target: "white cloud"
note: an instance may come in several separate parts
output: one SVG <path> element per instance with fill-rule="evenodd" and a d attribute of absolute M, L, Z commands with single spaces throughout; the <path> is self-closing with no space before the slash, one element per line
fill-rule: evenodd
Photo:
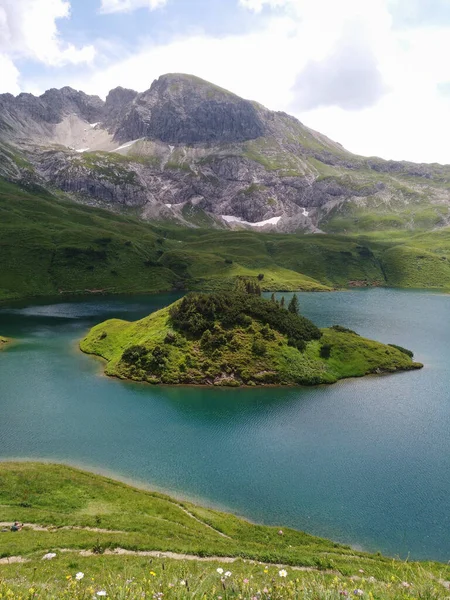
<path fill-rule="evenodd" d="M 378 67 L 376 57 L 371 47 L 367 44 L 364 32 L 360 27 L 349 26 L 345 31 L 341 39 L 326 58 L 318 61 L 314 60 L 310 61 L 297 77 L 293 90 L 294 94 L 293 108 L 299 110 L 308 110 L 323 106 L 336 106 L 349 110 L 359 110 L 375 104 L 388 91 Z"/>
<path fill-rule="evenodd" d="M 393 0 L 244 0 L 240 0 L 240 5 L 255 13 L 266 7 L 263 18 L 255 19 L 255 30 L 243 34 L 215 37 L 202 33 L 189 34 L 161 43 L 143 39 L 132 53 L 117 53 L 108 64 L 75 74 L 61 70 L 40 78 L 26 80 L 26 89 L 41 92 L 48 88 L 66 85 L 105 96 L 111 88 L 121 85 L 143 91 L 160 75 L 169 72 L 185 72 L 200 76 L 247 98 L 255 99 L 270 108 L 293 113 L 304 123 L 322 132 L 356 153 L 408 160 L 450 163 L 450 147 L 447 142 L 450 137 L 450 100 L 441 84 L 450 80 L 447 59 L 450 53 L 450 27 L 443 25 L 396 28 L 390 9 Z M 102 0 L 111 12 L 146 6 L 152 8 L 150 0 Z M 9 7 L 33 3 L 67 9 L 67 0 L 8 0 Z M 8 46 L 0 10 L 0 54 Z M 316 76 L 310 67 L 308 79 L 298 78 L 310 65 L 318 65 L 321 77 Z M 12 92 L 17 84 L 17 72 L 10 68 L 9 77 Z M 339 58 L 357 65 L 349 73 Z M 62 49 L 69 49 L 58 39 L 57 30 L 51 38 Z M 390 90 L 383 96 L 381 84 Z M 327 76 L 330 58 L 332 75 Z M 334 85 L 328 88 L 329 80 L 334 78 Z M 0 7 L 6 6 L 6 0 L 0 0 Z M 341 48 L 350 48 L 345 55 Z M 374 87 L 367 90 L 367 81 Z M 355 28 L 360 36 L 355 38 Z M 302 105 L 297 101 L 303 96 Z"/>
<path fill-rule="evenodd" d="M 68 63 L 73 64 L 87 63 L 93 60 L 95 53 L 93 46 L 76 47 L 72 44 L 64 42 L 59 35 L 56 20 L 70 17 L 70 3 L 66 0 L 0 0 L 0 51 L 14 61 L 18 58 L 25 58 L 41 62 L 50 66 L 60 66 Z"/>
<path fill-rule="evenodd" d="M 0 71 L 1 75 L 0 82 L 0 93 L 4 93 L 6 92 L 14 94 L 18 94 L 20 91 L 20 87 L 18 82 L 20 74 L 18 70 L 13 63 L 6 55 L 0 54 Z"/>
<path fill-rule="evenodd" d="M 289 0 L 239 0 L 239 4 L 243 7 L 258 13 L 266 6 L 273 8 L 283 7 L 288 4 Z"/>
<path fill-rule="evenodd" d="M 167 3 L 167 0 L 101 0 L 101 12 L 105 14 L 109 13 L 126 12 L 130 12 L 139 8 L 147 8 L 150 10 L 154 10 L 163 6 Z"/>
<path fill-rule="evenodd" d="M 292 21 L 284 19 L 274 19 L 263 30 L 244 35 L 232 35 L 221 38 L 216 38 L 200 34 L 178 38 L 163 45 L 145 44 L 135 53 L 111 65 L 105 69 L 97 71 L 90 77 L 73 78 L 67 82 L 74 87 L 105 96 L 110 89 L 119 85 L 142 91 L 149 88 L 153 80 L 165 73 L 175 72 L 190 73 L 211 81 L 244 97 L 258 100 L 272 107 L 281 106 L 282 98 L 281 90 L 289 90 L 295 80 L 295 72 L 288 68 L 279 68 L 284 56 L 291 56 L 298 51 L 298 39 L 292 36 Z M 305 37 L 299 52 L 305 51 L 308 43 L 313 41 Z M 45 81 L 43 87 L 49 84 Z"/>

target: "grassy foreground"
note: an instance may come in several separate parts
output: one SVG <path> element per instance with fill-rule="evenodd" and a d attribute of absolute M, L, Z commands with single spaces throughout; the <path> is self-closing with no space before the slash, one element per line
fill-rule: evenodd
<path fill-rule="evenodd" d="M 404 562 L 360 551 L 294 530 L 255 525 L 234 516 L 176 500 L 160 494 L 136 489 L 119 482 L 64 466 L 33 463 L 0 463 L 0 498 L 2 518 L 6 524 L 18 519 L 26 524 L 20 532 L 0 531 L 0 598 L 67 598 L 80 599 L 104 597 L 122 599 L 155 598 L 173 599 L 202 598 L 276 599 L 280 598 L 337 599 L 345 596 L 400 599 L 415 598 L 427 599 L 448 597 L 450 566 L 438 563 Z"/>
<path fill-rule="evenodd" d="M 151 383 L 180 384 L 200 384 L 227 386 L 275 384 L 280 385 L 314 385 L 333 382 L 346 377 L 356 377 L 368 374 L 420 368 L 422 364 L 413 362 L 411 352 L 364 338 L 349 330 L 338 326 L 320 330 L 308 320 L 281 307 L 276 303 L 250 294 L 227 293 L 223 294 L 191 294 L 170 306 L 134 323 L 113 319 L 95 326 L 80 343 L 81 351 L 107 359 L 106 373 L 112 376 Z"/>

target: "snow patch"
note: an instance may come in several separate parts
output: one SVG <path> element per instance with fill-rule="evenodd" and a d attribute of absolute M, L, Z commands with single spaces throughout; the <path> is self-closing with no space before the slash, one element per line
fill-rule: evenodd
<path fill-rule="evenodd" d="M 171 145 L 169 145 L 170 154 L 172 155 L 173 151 L 174 153 L 175 146 Z"/>
<path fill-rule="evenodd" d="M 172 206 L 172 204 L 168 203 L 166 203 L 165 206 L 169 208 L 173 207 Z"/>
<path fill-rule="evenodd" d="M 90 124 L 90 127 L 93 128 L 95 128 L 98 124 L 99 126 L 99 122 L 94 123 Z"/>
<path fill-rule="evenodd" d="M 140 138 L 126 143 L 111 151 L 112 152 L 116 152 L 119 150 L 127 148 L 131 146 L 137 142 L 143 139 L 144 138 Z"/>
<path fill-rule="evenodd" d="M 252 222 L 245 221 L 235 216 L 221 215 L 222 219 L 223 219 L 227 222 L 235 222 L 240 224 L 247 225 L 255 227 L 261 227 L 267 225 L 276 225 L 281 220 L 281 216 L 271 218 L 263 221 L 257 222 L 252 223 Z"/>
<path fill-rule="evenodd" d="M 301 208 L 302 212 L 303 211 L 302 215 L 303 213 L 303 216 L 308 217 L 309 213 L 305 208 Z"/>
<path fill-rule="evenodd" d="M 76 152 L 81 153 L 85 152 L 89 150 L 89 148 L 83 148 L 81 149 L 76 149 Z"/>

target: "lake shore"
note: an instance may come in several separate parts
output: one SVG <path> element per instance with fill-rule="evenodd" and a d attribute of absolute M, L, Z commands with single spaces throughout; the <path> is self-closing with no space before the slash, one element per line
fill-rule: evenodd
<path fill-rule="evenodd" d="M 338 322 L 366 336 L 417 350 L 417 359 L 428 367 L 419 371 L 341 381 L 333 386 L 228 388 L 212 386 L 149 386 L 97 376 L 104 364 L 81 353 L 75 344 L 92 326 L 114 316 L 134 322 L 174 300 L 172 295 L 98 299 L 75 303 L 43 304 L 0 310 L 0 333 L 19 342 L 0 355 L 0 434 L 3 457 L 46 458 L 88 467 L 104 467 L 113 476 L 117 473 L 200 504 L 222 507 L 260 523 L 279 523 L 376 552 L 395 555 L 448 560 L 449 538 L 441 524 L 450 507 L 439 491 L 445 483 L 440 476 L 448 453 L 447 418 L 448 327 L 443 319 L 448 301 L 442 294 L 376 289 L 298 296 L 302 313 L 322 327 Z M 404 490 L 408 488 L 409 510 L 404 512 Z M 410 514 L 421 514 L 412 528 Z"/>

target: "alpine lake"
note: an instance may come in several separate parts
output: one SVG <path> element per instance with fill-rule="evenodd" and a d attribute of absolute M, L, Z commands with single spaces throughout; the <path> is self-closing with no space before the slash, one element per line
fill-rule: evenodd
<path fill-rule="evenodd" d="M 99 472 L 244 516 L 255 522 L 292 527 L 368 550 L 405 558 L 450 560 L 450 297 L 441 293 L 376 289 L 299 295 L 301 312 L 321 327 L 338 323 L 370 338 L 411 348 L 424 370 L 342 381 L 336 385 L 305 388 L 273 388 L 157 387 L 120 381 L 103 376 L 103 362 L 80 352 L 77 344 L 91 326 L 109 318 L 138 319 L 174 301 L 178 296 L 171 294 L 149 296 L 43 300 L 0 307 L 0 333 L 16 341 L 0 353 L 0 460 L 27 459 L 62 462 Z"/>

